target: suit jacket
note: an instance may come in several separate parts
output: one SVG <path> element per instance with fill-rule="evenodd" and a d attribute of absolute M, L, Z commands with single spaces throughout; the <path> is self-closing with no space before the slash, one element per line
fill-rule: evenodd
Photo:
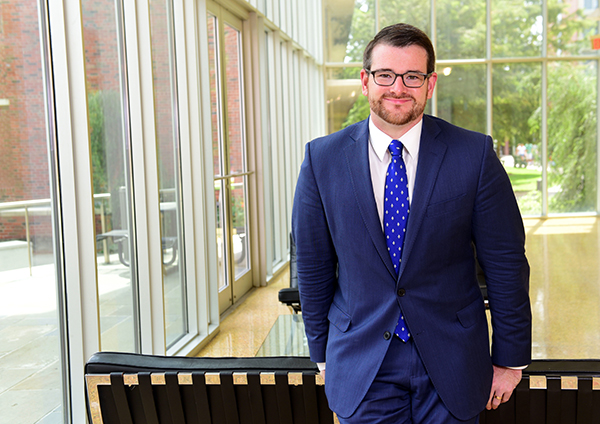
<path fill-rule="evenodd" d="M 425 115 L 423 125 L 417 171 L 401 266 L 397 277 L 388 253 L 374 198 L 368 159 L 368 120 L 362 121 L 339 132 L 308 142 L 296 189 L 292 218 L 292 230 L 297 252 L 298 275 L 303 317 L 312 361 L 327 363 L 326 390 L 330 407 L 341 416 L 350 417 L 364 397 L 382 363 L 401 310 L 432 382 L 446 406 L 459 419 L 469 419 L 483 410 L 490 394 L 493 371 L 492 363 L 502 366 L 524 366 L 531 361 L 531 316 L 528 292 L 529 266 L 524 251 L 525 238 L 522 220 L 509 179 L 494 151 L 491 137 L 454 126 L 440 119 Z M 491 354 L 485 308 L 477 280 L 472 243 L 476 245 L 478 260 L 485 273 L 493 328 Z"/>

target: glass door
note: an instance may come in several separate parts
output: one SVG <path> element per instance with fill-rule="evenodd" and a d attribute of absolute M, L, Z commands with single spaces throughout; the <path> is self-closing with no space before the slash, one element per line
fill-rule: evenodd
<path fill-rule="evenodd" d="M 217 215 L 216 229 L 217 234 L 219 307 L 221 313 L 242 297 L 252 286 L 248 217 L 248 178 L 250 174 L 247 169 L 245 116 L 243 82 L 242 36 L 242 21 L 216 4 L 209 3 L 207 17 L 209 42 L 211 113 L 215 200 Z"/>

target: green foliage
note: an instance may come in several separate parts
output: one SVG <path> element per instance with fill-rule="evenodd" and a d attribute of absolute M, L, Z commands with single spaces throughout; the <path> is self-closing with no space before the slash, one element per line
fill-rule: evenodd
<path fill-rule="evenodd" d="M 369 116 L 370 112 L 370 108 L 367 96 L 359 95 L 359 96 L 350 110 L 345 121 L 344 121 L 341 128 L 345 128 L 357 122 L 361 121 L 365 119 Z"/>
<path fill-rule="evenodd" d="M 357 0 L 352 18 L 351 28 L 348 37 L 346 48 L 346 55 L 345 62 L 362 62 L 363 53 L 368 43 L 373 37 L 375 33 L 375 13 L 374 0 Z"/>
<path fill-rule="evenodd" d="M 438 59 L 452 59 L 477 58 L 485 56 L 486 27 L 485 15 L 486 11 L 486 2 L 479 0 L 439 0 L 437 4 L 436 13 L 438 17 L 437 41 L 436 52 Z"/>
<path fill-rule="evenodd" d="M 123 136 L 121 99 L 118 92 L 97 90 L 88 93 L 88 113 L 92 159 L 94 193 L 102 193 L 111 192 L 125 185 L 125 177 L 123 155 Z"/>
<path fill-rule="evenodd" d="M 519 63 L 520 64 L 508 63 L 507 64 L 495 65 L 493 69 L 493 130 L 494 136 L 499 142 L 499 147 L 510 146 L 511 150 L 519 143 L 541 144 L 541 132 L 531 130 L 531 125 L 541 125 L 541 117 L 535 113 L 541 108 L 541 65 L 537 64 Z"/>
<path fill-rule="evenodd" d="M 90 132 L 91 154 L 93 177 L 93 187 L 94 193 L 103 193 L 108 191 L 108 186 L 106 164 L 106 158 L 104 140 L 104 119 L 102 93 L 99 91 L 88 93 L 88 116 Z"/>
<path fill-rule="evenodd" d="M 596 210 L 596 182 L 597 142 L 596 119 L 597 97 L 596 90 L 589 87 L 597 87 L 595 66 L 570 62 L 571 63 L 556 63 L 549 67 L 549 79 L 554 82 L 548 86 L 549 109 L 548 114 L 548 147 L 550 162 L 549 185 L 561 188 L 550 200 L 549 208 L 553 212 L 579 212 Z"/>
<path fill-rule="evenodd" d="M 540 170 L 536 169 L 520 168 L 508 168 L 507 173 L 510 179 L 512 185 L 515 192 L 522 191 L 530 191 L 537 190 L 537 182 L 542 179 L 542 174 Z"/>
<path fill-rule="evenodd" d="M 541 214 L 541 206 L 542 200 L 541 191 L 533 190 L 522 196 L 517 198 L 518 203 L 520 211 L 523 216 L 535 216 Z"/>

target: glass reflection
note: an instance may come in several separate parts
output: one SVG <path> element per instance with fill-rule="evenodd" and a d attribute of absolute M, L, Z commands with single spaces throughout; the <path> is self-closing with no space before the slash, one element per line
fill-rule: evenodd
<path fill-rule="evenodd" d="M 246 185 L 246 177 L 231 177 L 231 205 L 232 223 L 233 227 L 232 232 L 232 246 L 235 271 L 235 277 L 238 278 L 249 270 L 248 226 L 247 215 L 247 194 L 245 189 Z"/>
<path fill-rule="evenodd" d="M 239 31 L 229 25 L 224 24 L 225 63 L 227 80 L 225 81 L 227 96 L 226 100 L 227 114 L 229 174 L 241 173 L 246 172 L 245 140 L 242 104 L 243 95 L 241 73 L 241 35 Z"/>
<path fill-rule="evenodd" d="M 174 46 L 172 4 L 171 0 L 150 0 L 150 10 L 153 62 L 154 89 L 157 141 L 157 148 L 159 167 L 162 259 L 163 263 L 164 303 L 166 322 L 166 346 L 170 346 L 187 333 L 187 297 L 186 293 L 183 242 L 183 230 L 180 165 L 179 135 L 177 109 L 177 89 Z"/>
<path fill-rule="evenodd" d="M 360 121 L 368 117 L 370 110 L 367 97 L 362 94 L 360 79 L 341 79 L 339 80 L 327 80 L 327 85 L 326 89 L 327 101 L 328 130 L 330 133 L 346 127 L 352 124 Z"/>
<path fill-rule="evenodd" d="M 228 261 L 224 237 L 229 227 L 225 218 L 225 210 L 223 206 L 223 202 L 225 190 L 224 188 L 225 184 L 224 180 L 215 180 L 215 186 L 216 222 L 217 255 L 218 259 L 218 267 L 217 271 L 218 279 L 218 285 L 219 291 L 221 291 L 228 286 L 229 274 L 227 265 Z"/>
<path fill-rule="evenodd" d="M 86 66 L 86 80 L 93 180 L 97 248 L 98 252 L 97 265 L 101 339 L 101 350 L 128 351 L 137 351 L 138 347 L 136 283 L 134 277 L 135 263 L 131 213 L 130 156 L 129 133 L 125 100 L 126 87 L 122 26 L 122 3 L 113 1 L 81 0 Z"/>

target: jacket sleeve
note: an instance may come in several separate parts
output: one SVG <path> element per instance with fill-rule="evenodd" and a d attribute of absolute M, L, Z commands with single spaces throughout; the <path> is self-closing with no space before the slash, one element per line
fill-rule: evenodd
<path fill-rule="evenodd" d="M 301 167 L 295 194 L 292 215 L 292 236 L 296 246 L 298 277 L 303 319 L 309 346 L 311 360 L 315 362 L 326 362 L 325 354 L 329 327 L 328 314 L 332 301 L 336 283 L 337 258 L 327 222 L 327 216 L 315 174 L 310 142 L 306 145 L 305 158 Z"/>
<path fill-rule="evenodd" d="M 531 362 L 531 312 L 529 294 L 529 266 L 525 254 L 525 235 L 523 223 L 509 178 L 495 154 L 492 145 L 492 140 L 488 137 L 481 168 L 479 183 L 473 216 L 473 239 L 476 246 L 478 259 L 485 275 L 492 320 L 492 360 L 495 365 L 517 367 L 527 365 Z"/>

